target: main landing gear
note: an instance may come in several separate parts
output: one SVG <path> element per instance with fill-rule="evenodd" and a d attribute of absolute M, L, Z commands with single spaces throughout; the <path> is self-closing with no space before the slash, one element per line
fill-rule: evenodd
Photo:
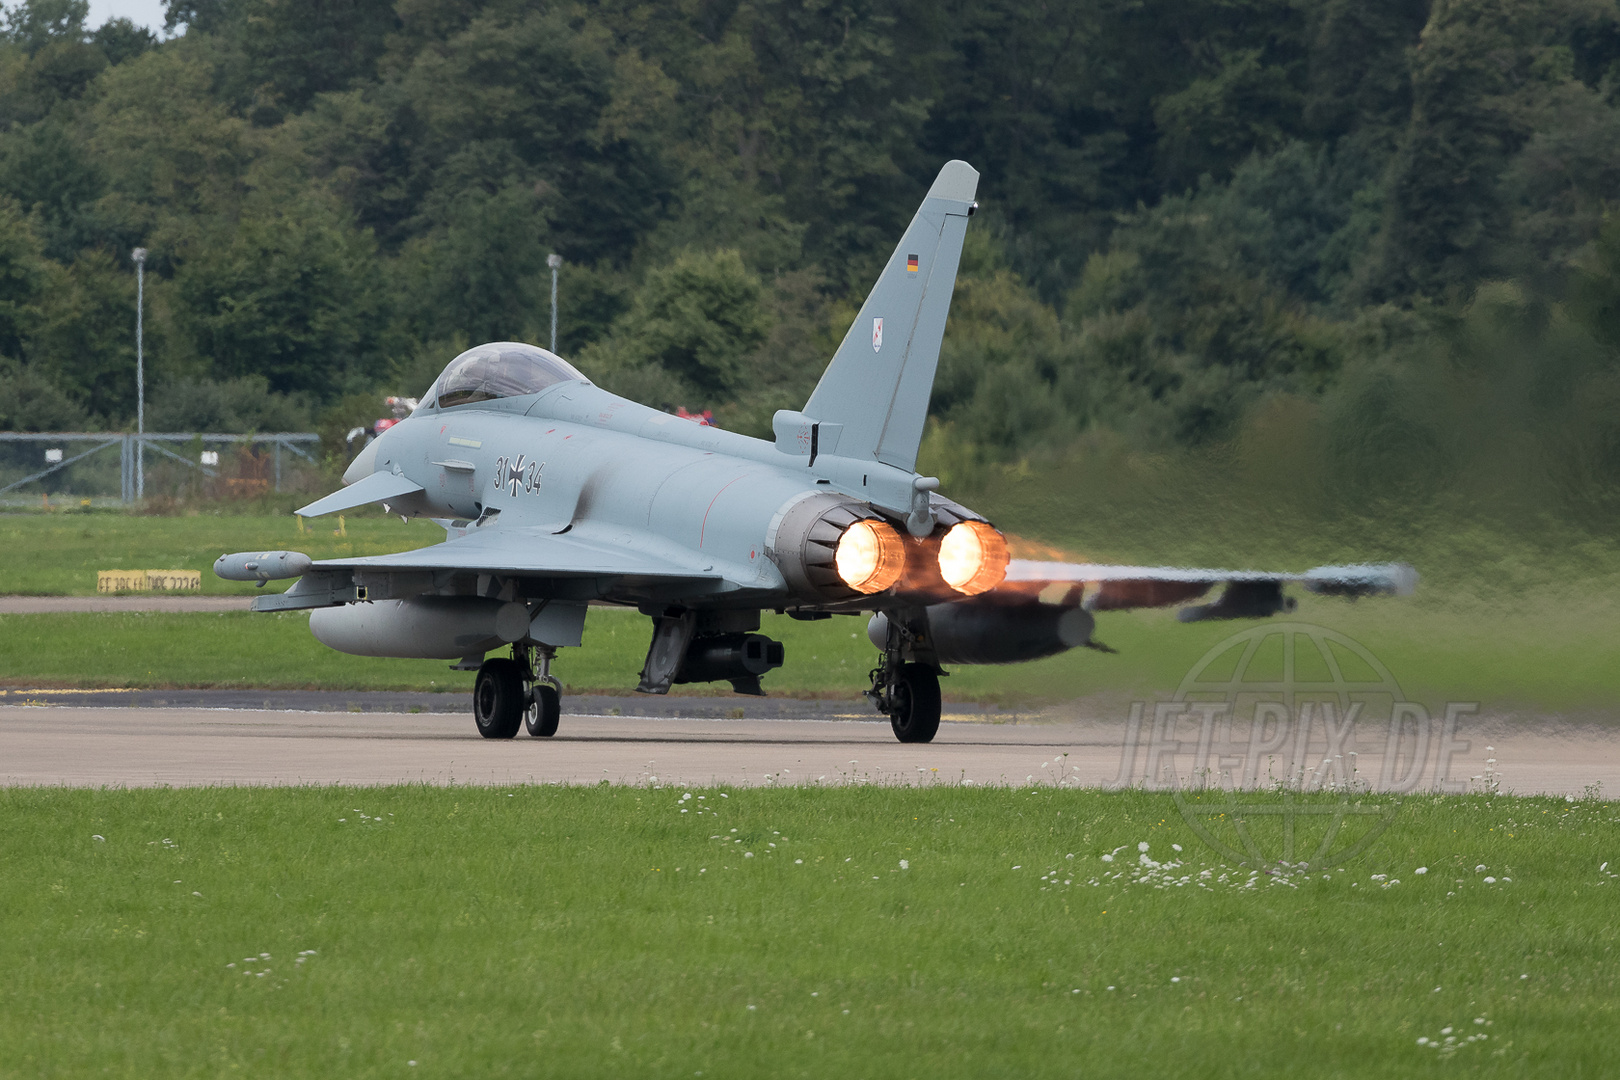
<path fill-rule="evenodd" d="M 926 623 L 895 613 L 888 616 L 885 647 L 879 665 L 870 672 L 872 688 L 864 693 L 879 711 L 889 717 L 894 734 L 901 743 L 929 743 L 937 735 L 942 709 L 939 679 L 941 672 L 926 631 Z"/>
<path fill-rule="evenodd" d="M 485 660 L 478 670 L 473 697 L 475 726 L 484 738 L 507 739 L 514 738 L 521 726 L 532 736 L 547 737 L 555 734 L 559 726 L 561 710 L 561 684 L 549 671 L 556 651 L 547 645 L 514 644 L 512 657 Z M 533 660 L 538 655 L 540 672 L 535 672 Z"/>

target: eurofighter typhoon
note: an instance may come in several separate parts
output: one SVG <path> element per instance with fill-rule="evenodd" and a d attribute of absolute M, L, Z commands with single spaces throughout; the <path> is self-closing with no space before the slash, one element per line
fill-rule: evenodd
<path fill-rule="evenodd" d="M 487 343 L 453 358 L 414 412 L 366 447 L 344 473 L 345 488 L 297 511 L 311 517 L 380 502 L 388 512 L 436 519 L 448 533 L 444 543 L 394 555 L 318 561 L 293 551 L 222 555 L 214 571 L 229 580 L 299 579 L 284 593 L 257 597 L 255 611 L 311 609 L 311 632 L 332 649 L 364 656 L 452 659 L 477 672 L 473 699 L 477 731 L 487 738 L 554 735 L 559 725 L 561 684 L 551 673 L 559 649 L 580 645 L 589 604 L 633 606 L 653 621 L 638 691 L 662 695 L 674 684 L 729 680 L 738 693 L 760 694 L 760 677 L 785 663 L 783 645 L 758 633 L 763 608 L 808 620 L 870 612 L 867 634 L 880 653 L 867 694 L 902 742 L 929 742 L 939 729 L 942 665 L 1028 661 L 1092 643 L 1095 612 L 1186 603 L 1222 585 L 1214 602 L 1181 610 L 1182 620 L 1263 617 L 1294 608 L 1284 584 L 1346 597 L 1409 592 L 1417 576 L 1404 564 L 1326 567 L 1295 574 L 1111 566 L 1011 559 L 1005 537 L 984 517 L 938 493 L 939 482 L 914 470 L 966 230 L 976 208 L 977 171 L 953 160 L 938 175 L 803 410 L 775 413 L 773 442 L 700 425 L 610 394 L 554 353 L 520 342 Z"/>

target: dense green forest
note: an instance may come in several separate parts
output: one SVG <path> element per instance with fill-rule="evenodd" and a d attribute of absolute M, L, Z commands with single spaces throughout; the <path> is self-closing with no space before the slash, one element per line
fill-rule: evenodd
<path fill-rule="evenodd" d="M 7 10 L 0 54 L 0 427 L 33 431 L 131 426 L 134 404 L 132 248 L 146 246 L 150 429 L 239 431 L 342 426 L 376 416 L 378 393 L 419 394 L 453 352 L 480 339 L 546 340 L 549 252 L 563 255 L 560 350 L 600 383 L 663 407 L 713 408 L 722 425 L 764 434 L 772 410 L 801 404 L 936 169 L 955 156 L 981 169 L 980 201 L 947 335 L 924 462 L 950 476 L 1086 454 L 1195 454 L 1236 447 L 1309 457 L 1345 491 L 1522 492 L 1559 513 L 1620 513 L 1620 216 L 1607 216 L 1620 193 L 1620 5 L 1611 0 L 757 0 L 525 0 L 170 0 L 167 41 L 121 20 L 88 31 L 85 0 L 30 0 Z"/>

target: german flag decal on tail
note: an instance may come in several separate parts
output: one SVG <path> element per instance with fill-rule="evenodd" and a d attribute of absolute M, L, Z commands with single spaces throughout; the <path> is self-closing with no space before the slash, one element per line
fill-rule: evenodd
<path fill-rule="evenodd" d="M 908 255 L 907 268 L 908 272 L 915 273 L 919 271 L 919 257 L 915 254 Z"/>

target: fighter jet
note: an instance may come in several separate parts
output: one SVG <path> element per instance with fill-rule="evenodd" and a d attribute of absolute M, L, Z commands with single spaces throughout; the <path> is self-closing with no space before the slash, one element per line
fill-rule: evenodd
<path fill-rule="evenodd" d="M 357 655 L 449 659 L 477 673 L 473 698 L 476 729 L 486 738 L 554 735 L 561 715 L 561 683 L 552 673 L 558 650 L 579 645 L 590 604 L 633 606 L 653 621 L 638 691 L 663 695 L 675 684 L 728 680 L 739 694 L 761 694 L 761 677 L 784 663 L 783 645 L 758 633 L 766 608 L 806 621 L 866 613 L 868 636 L 880 654 L 865 692 L 902 742 L 929 742 L 939 730 L 943 665 L 1023 662 L 1093 643 L 1095 612 L 1185 603 L 1223 585 L 1215 602 L 1182 610 L 1183 620 L 1263 617 L 1294 608 L 1284 585 L 1346 597 L 1410 592 L 1417 576 L 1404 564 L 1325 567 L 1294 574 L 1042 562 L 1011 558 L 1006 538 L 987 518 L 939 493 L 939 481 L 915 469 L 964 238 L 976 209 L 977 171 L 953 160 L 940 171 L 804 408 L 776 412 L 770 441 L 698 424 L 608 393 L 558 355 L 530 344 L 496 341 L 454 357 L 413 411 L 366 446 L 344 473 L 345 488 L 296 511 L 307 518 L 379 503 L 387 512 L 436 520 L 448 533 L 444 542 L 400 554 L 319 561 L 285 550 L 221 556 L 214 571 L 229 580 L 298 579 L 286 592 L 257 597 L 255 611 L 309 609 L 313 635 L 334 649 Z"/>

